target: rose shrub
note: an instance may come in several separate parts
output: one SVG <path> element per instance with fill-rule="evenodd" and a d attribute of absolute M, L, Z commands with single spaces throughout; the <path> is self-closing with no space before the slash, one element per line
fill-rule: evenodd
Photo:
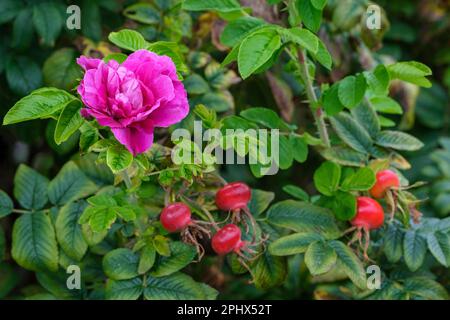
<path fill-rule="evenodd" d="M 18 165 L 11 192 L 0 191 L 0 297 L 82 299 L 132 299 L 299 298 L 332 299 L 447 299 L 450 259 L 450 218 L 446 216 L 448 138 L 440 139 L 441 148 L 434 151 L 424 173 L 436 180 L 429 194 L 438 194 L 431 203 L 440 213 L 430 210 L 423 193 L 426 183 L 407 175 L 415 166 L 421 150 L 430 148 L 406 129 L 414 114 L 414 98 L 443 75 L 416 61 L 400 61 L 380 50 L 390 23 L 384 13 L 380 29 L 367 29 L 366 2 L 355 0 L 341 1 L 291 0 L 286 1 L 158 0 L 130 4 L 123 10 L 127 25 L 108 34 L 109 44 L 81 40 L 86 49 L 65 48 L 44 64 L 60 66 L 61 60 L 67 67 L 46 67 L 51 76 L 66 69 L 59 81 L 48 81 L 46 87 L 31 86 L 3 117 L 5 128 L 22 122 L 47 123 L 47 143 L 59 156 L 57 163 L 45 172 L 40 159 Z M 231 151 L 248 164 L 222 163 L 213 149 Z M 219 138 L 197 141 L 200 120 L 202 129 L 221 134 Z M 20 283 L 18 272 L 34 273 L 37 282 Z M 251 131 L 261 129 L 268 134 L 268 141 L 256 140 Z M 279 157 L 258 154 L 260 147 L 274 153 L 277 148 L 278 141 Z M 68 276 L 74 285 L 78 267 L 80 288 L 68 288 Z M 9 20 L 0 14 L 0 22 Z"/>

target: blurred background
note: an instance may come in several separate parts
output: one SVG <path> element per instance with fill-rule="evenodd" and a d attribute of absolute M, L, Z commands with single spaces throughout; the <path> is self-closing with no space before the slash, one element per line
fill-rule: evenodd
<path fill-rule="evenodd" d="M 0 120 L 21 97 L 42 86 L 50 86 L 73 91 L 82 74 L 74 59 L 83 54 L 99 58 L 118 50 L 107 41 L 108 33 L 125 27 L 139 30 L 148 41 L 165 40 L 183 43 L 188 67 L 196 68 L 199 79 L 184 79 L 189 92 L 191 105 L 202 103 L 222 114 L 234 113 L 249 105 L 268 107 L 278 111 L 286 119 L 308 130 L 312 121 L 306 108 L 293 108 L 302 102 L 302 88 L 289 72 L 289 65 L 279 64 L 268 73 L 255 76 L 241 83 L 233 69 L 221 70 L 218 66 L 229 49 L 219 42 L 219 37 L 225 22 L 213 13 L 189 13 L 180 11 L 181 0 L 82 0 L 78 1 L 0 0 Z M 329 0 L 325 15 L 326 22 L 319 33 L 332 53 L 335 67 L 332 73 L 319 73 L 318 77 L 322 83 L 336 81 L 351 72 L 360 71 L 371 58 L 385 62 L 415 60 L 427 64 L 433 71 L 433 88 L 421 89 L 413 85 L 401 84 L 392 86 L 391 95 L 405 112 L 401 115 L 386 114 L 386 123 L 415 135 L 426 144 L 420 152 L 406 154 L 412 168 L 404 173 L 411 181 L 428 181 L 427 185 L 417 190 L 419 197 L 429 199 L 420 209 L 427 216 L 445 217 L 450 215 L 450 102 L 450 0 L 374 0 L 383 10 L 383 28 L 375 33 L 364 33 L 366 0 Z M 0 189 L 12 194 L 13 177 L 18 164 L 25 162 L 47 176 L 53 176 L 66 161 L 78 152 L 78 135 L 73 136 L 58 147 L 52 137 L 55 121 L 28 122 L 10 126 L 0 126 Z M 242 179 L 259 188 L 275 191 L 278 199 L 288 198 L 280 188 L 287 184 L 296 184 L 311 192 L 311 173 L 318 163 L 319 156 L 313 153 L 305 164 L 297 165 L 272 177 L 255 180 L 246 166 L 226 166 L 224 174 L 229 180 Z M 320 297 L 320 291 L 313 291 L 304 278 L 306 271 L 290 275 L 284 286 L 264 293 L 237 281 L 228 284 L 223 298 L 259 298 Z M 5 297 L 12 290 L 26 290 L 25 284 L 34 281 L 23 269 L 15 273 L 13 263 L 0 267 L 0 298 Z M 240 0 L 243 5 L 252 7 L 254 14 L 272 23 L 285 23 L 286 14 L 264 0 Z M 68 30 L 66 22 L 76 10 L 67 13 L 69 5 L 77 5 L 80 10 L 80 29 Z M 14 214 L 0 222 L 9 244 Z M 192 119 L 188 118 L 182 125 L 187 126 Z M 300 262 L 292 259 L 291 264 Z"/>

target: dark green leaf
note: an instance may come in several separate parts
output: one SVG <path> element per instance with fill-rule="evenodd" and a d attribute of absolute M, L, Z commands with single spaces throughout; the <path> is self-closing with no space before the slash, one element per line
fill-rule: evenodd
<path fill-rule="evenodd" d="M 305 263 L 309 270 L 312 275 L 318 275 L 323 274 L 329 271 L 335 264 L 337 259 L 337 255 L 333 248 L 331 248 L 326 242 L 318 241 L 311 244 L 308 248 L 305 254 Z"/>
<path fill-rule="evenodd" d="M 296 233 L 291 235 L 285 236 L 278 239 L 271 243 L 269 247 L 269 251 L 272 255 L 281 256 L 285 256 L 297 254 L 306 252 L 310 244 L 316 241 L 323 240 L 322 236 L 316 233 Z"/>
<path fill-rule="evenodd" d="M 422 142 L 416 138 L 406 133 L 397 131 L 390 131 L 386 130 L 381 132 L 376 139 L 376 143 L 381 146 L 398 150 L 415 151 L 420 149 L 424 146 Z"/>
<path fill-rule="evenodd" d="M 64 251 L 69 257 L 79 261 L 82 259 L 87 250 L 88 245 L 83 236 L 81 226 L 78 221 L 86 206 L 85 202 L 71 202 L 61 208 L 56 220 L 55 227 L 57 240 Z"/>
<path fill-rule="evenodd" d="M 322 235 L 327 238 L 333 238 L 338 237 L 341 233 L 331 212 L 326 209 L 319 207 L 309 203 L 290 200 L 286 200 L 277 203 L 268 209 L 268 222 L 277 226 L 286 228 L 297 232 L 312 233 L 317 233 Z"/>
<path fill-rule="evenodd" d="M 331 123 L 337 134 L 346 144 L 355 150 L 362 153 L 368 153 L 371 149 L 373 145 L 373 142 L 366 130 L 349 115 L 346 113 L 342 113 L 334 117 L 330 118 Z"/>
<path fill-rule="evenodd" d="M 12 211 L 14 207 L 13 203 L 11 199 L 7 193 L 2 190 L 0 190 L 0 218 L 4 217 L 10 214 Z"/>
<path fill-rule="evenodd" d="M 66 203 L 83 198 L 95 192 L 99 187 L 89 179 L 86 176 L 73 161 L 71 161 L 66 163 L 54 179 L 50 183 L 48 189 L 48 195 L 50 200 L 53 204 L 60 205 L 66 204 Z"/>
<path fill-rule="evenodd" d="M 48 200 L 47 189 L 48 183 L 49 185 L 48 179 L 29 167 L 23 164 L 21 164 L 18 169 L 15 176 L 14 181 L 14 197 L 17 199 L 21 206 L 27 209 L 33 209 L 37 210 L 43 208 Z"/>
<path fill-rule="evenodd" d="M 138 271 L 139 257 L 129 249 L 121 248 L 109 252 L 103 259 L 103 269 L 106 275 L 110 278 L 114 280 L 126 280 L 131 279 L 138 276 Z"/>
<path fill-rule="evenodd" d="M 58 251 L 54 228 L 48 215 L 42 212 L 36 212 L 29 214 L 24 214 L 15 221 L 13 229 L 12 240 L 12 256 L 19 265 L 26 269 L 34 271 L 43 271 L 47 270 L 54 271 L 58 270 Z"/>
<path fill-rule="evenodd" d="M 194 246 L 186 244 L 182 242 L 170 242 L 170 256 L 160 258 L 155 267 L 151 273 L 152 276 L 157 277 L 167 276 L 180 270 L 192 262 L 196 255 L 196 251 Z"/>

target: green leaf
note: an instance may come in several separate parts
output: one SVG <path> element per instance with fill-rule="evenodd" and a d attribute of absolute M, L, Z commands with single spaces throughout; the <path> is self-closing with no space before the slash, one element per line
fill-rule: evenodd
<path fill-rule="evenodd" d="M 209 10 L 216 11 L 226 13 L 235 11 L 241 9 L 240 5 L 237 0 L 185 0 L 182 5 L 183 10 L 196 11 L 211 11 Z"/>
<path fill-rule="evenodd" d="M 160 258 L 155 267 L 151 273 L 152 276 L 156 277 L 160 277 L 169 275 L 174 273 L 180 270 L 192 262 L 196 255 L 196 251 L 194 246 L 186 244 L 182 242 L 170 242 L 170 256 Z"/>
<path fill-rule="evenodd" d="M 48 215 L 42 212 L 36 212 L 29 214 L 24 214 L 17 219 L 14 224 L 12 238 L 12 256 L 19 265 L 28 270 L 37 271 L 43 271 L 47 270 L 54 271 L 58 270 L 58 251 L 54 228 Z"/>
<path fill-rule="evenodd" d="M 266 108 L 258 107 L 254 107 L 241 111 L 240 116 L 247 120 L 251 121 L 268 128 L 273 129 L 284 129 L 288 130 L 289 128 L 287 124 L 280 118 L 276 112 L 270 109 Z"/>
<path fill-rule="evenodd" d="M 77 83 L 82 76 L 82 69 L 77 65 L 76 60 L 78 54 L 73 48 L 63 48 L 56 51 L 50 55 L 44 63 L 43 68 L 43 77 L 45 85 L 66 90 L 70 90 L 76 87 Z"/>
<path fill-rule="evenodd" d="M 286 39 L 287 41 L 291 41 L 299 45 L 314 54 L 317 54 L 319 49 L 319 40 L 317 36 L 310 31 L 302 28 L 296 27 L 297 28 L 284 29 L 282 34 Z"/>
<path fill-rule="evenodd" d="M 80 128 L 84 121 L 80 113 L 80 109 L 82 108 L 82 104 L 80 100 L 71 100 L 64 108 L 59 117 L 54 134 L 55 141 L 58 145 L 65 141 L 74 133 Z"/>
<path fill-rule="evenodd" d="M 370 102 L 375 110 L 378 112 L 390 114 L 403 114 L 403 110 L 399 103 L 397 102 L 393 99 L 389 97 L 374 97 L 370 99 Z"/>
<path fill-rule="evenodd" d="M 105 63 L 110 62 L 108 61 L 114 60 L 118 62 L 120 64 L 124 62 L 127 58 L 128 57 L 126 54 L 120 53 L 113 53 L 109 54 L 102 59 Z"/>
<path fill-rule="evenodd" d="M 275 53 L 281 47 L 281 39 L 277 32 L 271 29 L 261 29 L 249 35 L 243 40 L 240 46 L 238 56 L 238 65 L 239 71 L 243 79 L 247 78 L 265 64 Z"/>
<path fill-rule="evenodd" d="M 336 252 L 326 242 L 318 241 L 311 244 L 308 248 L 305 254 L 305 263 L 309 270 L 312 275 L 318 275 L 323 274 L 331 270 L 332 267 L 336 264 L 337 256 Z"/>
<path fill-rule="evenodd" d="M 124 29 L 117 32 L 111 32 L 108 37 L 110 41 L 119 47 L 131 51 L 136 51 L 140 49 L 145 49 L 148 45 L 148 43 L 140 33 L 136 31 L 128 29 Z"/>
<path fill-rule="evenodd" d="M 62 270 L 57 271 L 59 272 L 48 272 L 48 271 L 36 273 L 36 278 L 39 284 L 46 290 L 59 299 L 68 299 L 66 300 L 75 299 L 82 300 L 82 294 L 81 290 L 70 290 L 67 285 L 67 279 L 71 275 Z M 83 290 L 83 283 L 81 283 Z"/>
<path fill-rule="evenodd" d="M 324 92 L 323 101 L 324 108 L 328 116 L 333 116 L 339 113 L 345 108 L 344 106 L 339 99 L 338 93 L 339 91 L 339 83 L 335 83 L 330 89 Z"/>
<path fill-rule="evenodd" d="M 259 257 L 250 267 L 253 278 L 253 282 L 258 289 L 266 290 L 277 286 L 283 283 L 287 275 L 287 263 L 285 257 L 274 256 L 266 251 L 259 256 Z"/>
<path fill-rule="evenodd" d="M 350 147 L 355 150 L 362 153 L 368 153 L 371 149 L 373 145 L 373 141 L 365 129 L 348 114 L 346 113 L 342 113 L 329 119 L 331 123 L 338 136 Z"/>
<path fill-rule="evenodd" d="M 23 3 L 21 1 L 13 0 L 5 0 L 0 2 L 0 24 L 2 24 L 11 20 L 16 16 L 23 7 Z"/>
<path fill-rule="evenodd" d="M 403 254 L 403 233 L 400 228 L 398 228 L 393 224 L 388 224 L 388 228 L 383 241 L 384 247 L 384 252 L 389 262 L 393 263 L 397 263 L 401 258 Z"/>
<path fill-rule="evenodd" d="M 109 252 L 109 253 L 104 256 L 103 261 L 103 269 L 106 275 L 110 278 L 114 280 L 126 280 L 131 279 L 138 276 L 138 271 L 139 257 L 134 253 L 130 250 L 125 248 L 119 248 Z"/>
<path fill-rule="evenodd" d="M 33 209 L 37 210 L 43 208 L 48 200 L 47 189 L 48 183 L 49 185 L 48 179 L 29 167 L 23 164 L 21 164 L 18 169 L 14 178 L 14 188 L 13 192 L 15 197 L 23 208 L 29 209 Z"/>
<path fill-rule="evenodd" d="M 366 191 L 373 187 L 376 181 L 375 173 L 368 167 L 364 167 L 366 168 L 361 168 L 352 174 L 346 177 L 342 183 L 340 188 L 344 191 Z"/>
<path fill-rule="evenodd" d="M 351 113 L 357 122 L 364 127 L 371 137 L 375 137 L 380 133 L 381 128 L 377 113 L 375 112 L 370 104 L 362 104 L 357 107 L 352 109 Z"/>
<path fill-rule="evenodd" d="M 27 57 L 24 56 L 15 57 L 10 59 L 6 65 L 6 78 L 10 88 L 14 93 L 20 96 L 23 96 L 28 94 L 32 91 L 42 86 L 42 75 L 41 70 L 38 64 Z"/>
<path fill-rule="evenodd" d="M 396 150 L 415 151 L 420 149 L 424 146 L 422 142 L 416 138 L 406 133 L 397 131 L 389 131 L 388 130 L 380 132 L 376 139 L 376 144 L 384 147 L 391 148 Z"/>
<path fill-rule="evenodd" d="M 12 33 L 11 46 L 23 50 L 29 48 L 33 39 L 34 30 L 33 25 L 29 22 L 32 20 L 33 8 L 25 8 L 19 12 L 14 21 L 12 29 Z"/>
<path fill-rule="evenodd" d="M 143 291 L 143 284 L 141 278 L 132 278 L 134 279 L 117 281 L 109 279 L 107 282 L 105 293 L 106 299 L 111 300 L 137 300 L 141 295 Z"/>
<path fill-rule="evenodd" d="M 105 230 L 101 232 L 94 232 L 91 228 L 89 224 L 84 224 L 80 227 L 82 227 L 82 231 L 83 237 L 90 247 L 97 245 L 102 241 L 103 241 L 109 231 Z"/>
<path fill-rule="evenodd" d="M 400 62 L 387 66 L 388 71 L 392 79 L 397 79 L 415 84 L 426 88 L 431 87 L 431 82 L 425 77 L 432 75 L 432 70 L 424 64 L 413 61 L 408 62 Z"/>
<path fill-rule="evenodd" d="M 272 255 L 279 256 L 285 256 L 297 254 L 306 252 L 310 244 L 317 241 L 323 240 L 322 236 L 316 233 L 296 233 L 291 235 L 285 236 L 278 239 L 271 243 L 269 247 L 269 251 Z"/>
<path fill-rule="evenodd" d="M 19 100 L 8 112 L 4 117 L 3 124 L 7 125 L 40 118 L 47 118 L 54 114 L 65 107 L 67 103 L 77 98 L 62 90 L 54 88 L 42 88 L 32 92 L 31 94 Z"/>
<path fill-rule="evenodd" d="M 88 207 L 84 212 L 80 219 L 79 223 L 87 223 L 83 219 L 88 219 L 90 227 L 91 227 L 92 231 L 99 233 L 104 231 L 110 228 L 117 218 L 116 212 L 108 207 Z"/>
<path fill-rule="evenodd" d="M 366 79 L 369 88 L 375 95 L 379 96 L 383 96 L 387 95 L 389 87 L 390 80 L 390 76 L 388 70 L 384 65 L 380 64 L 373 71 L 369 72 L 365 72 L 363 73 Z"/>
<path fill-rule="evenodd" d="M 188 70 L 187 66 L 185 65 L 183 60 L 183 56 L 177 43 L 176 42 L 162 41 L 158 41 L 147 45 L 146 49 L 155 53 L 159 55 L 165 55 L 171 58 L 175 65 L 177 70 L 178 75 L 180 76 L 180 73 L 187 72 Z"/>
<path fill-rule="evenodd" d="M 378 116 L 381 127 L 395 127 L 396 125 L 396 123 L 392 120 L 388 118 L 384 117 L 380 115 Z"/>
<path fill-rule="evenodd" d="M 330 70 L 332 66 L 333 62 L 331 55 L 324 43 L 319 39 L 319 43 L 318 50 L 316 54 L 312 53 L 313 58 L 316 60 L 327 69 Z"/>
<path fill-rule="evenodd" d="M 431 279 L 423 277 L 412 277 L 414 278 L 409 278 L 405 280 L 404 285 L 404 290 L 408 292 L 409 295 L 414 295 L 419 297 L 423 299 L 434 300 L 448 300 L 448 294 L 446 290 L 442 285 L 435 281 Z"/>
<path fill-rule="evenodd" d="M 289 139 L 291 146 L 292 153 L 294 158 L 297 162 L 302 163 L 306 161 L 308 156 L 308 144 L 306 143 L 306 139 L 303 137 L 296 136 L 290 135 Z"/>
<path fill-rule="evenodd" d="M 140 254 L 140 258 L 138 268 L 138 273 L 140 274 L 144 274 L 148 272 L 153 266 L 155 261 L 156 255 L 156 251 L 153 245 L 147 245 L 141 250 Z"/>
<path fill-rule="evenodd" d="M 79 129 L 81 133 L 80 136 L 79 146 L 81 151 L 83 152 L 87 152 L 89 148 L 90 147 L 98 141 L 99 137 L 99 133 L 98 129 L 86 122 Z"/>
<path fill-rule="evenodd" d="M 133 159 L 133 155 L 122 145 L 117 145 L 108 148 L 106 158 L 107 164 L 110 169 L 116 174 L 128 168 L 132 163 Z"/>
<path fill-rule="evenodd" d="M 21 279 L 21 278 L 16 269 L 11 266 L 13 265 L 5 264 L 6 263 L 0 264 L 0 266 L 2 271 L 0 274 L 0 298 L 3 299 L 20 283 Z M 1 16 L 1 10 L 0 12 L 0 18 Z"/>
<path fill-rule="evenodd" d="M 285 136 L 279 136 L 279 158 L 275 158 L 275 160 L 278 164 L 280 168 L 284 170 L 290 168 L 292 165 L 294 160 L 292 148 L 290 143 L 287 137 Z"/>
<path fill-rule="evenodd" d="M 156 24 L 160 23 L 161 18 L 159 13 L 154 7 L 154 6 L 148 3 L 136 3 L 125 8 L 123 13 L 127 18 L 146 24 Z"/>
<path fill-rule="evenodd" d="M 33 23 L 38 34 L 46 45 L 53 46 L 55 41 L 59 34 L 63 25 L 64 21 L 62 15 L 60 11 L 57 3 L 49 1 L 45 1 L 47 2 L 42 2 L 37 5 L 33 6 Z"/>
<path fill-rule="evenodd" d="M 185 274 L 181 273 L 177 273 L 164 277 L 148 277 L 144 291 L 144 297 L 148 300 L 199 300 L 205 298 L 204 290 L 199 283 L 195 282 L 192 278 Z"/>
<path fill-rule="evenodd" d="M 252 215 L 256 217 L 258 216 L 266 210 L 275 197 L 275 193 L 256 189 L 252 189 L 251 192 L 251 199 L 248 205 L 249 210 L 252 214 Z"/>
<path fill-rule="evenodd" d="M 265 21 L 261 19 L 249 16 L 245 16 L 239 18 L 235 20 L 230 21 L 225 27 L 223 31 L 220 36 L 220 42 L 226 46 L 233 47 L 238 44 L 251 32 L 257 28 L 266 25 Z"/>
<path fill-rule="evenodd" d="M 131 208 L 127 207 L 114 206 L 109 209 L 115 212 L 115 213 L 125 221 L 127 222 L 132 221 L 136 219 L 136 215 L 134 211 Z"/>
<path fill-rule="evenodd" d="M 102 29 L 100 9 L 101 8 L 96 1 L 88 0 L 82 0 L 80 8 L 81 8 L 81 18 L 80 16 L 81 24 L 81 30 L 83 34 L 86 38 L 90 39 L 98 43 L 102 38 Z M 109 1 L 110 4 L 114 2 Z"/>
<path fill-rule="evenodd" d="M 187 92 L 190 94 L 194 95 L 203 94 L 209 91 L 209 87 L 208 83 L 199 75 L 194 73 L 189 76 L 185 78 L 183 83 Z"/>
<path fill-rule="evenodd" d="M 319 10 L 323 10 L 324 9 L 326 5 L 328 0 L 311 0 L 312 5 L 317 9 Z"/>
<path fill-rule="evenodd" d="M 357 203 L 356 198 L 353 194 L 341 191 L 337 191 L 332 197 L 321 198 L 323 205 L 331 210 L 339 220 L 343 221 L 347 221 L 352 219 L 356 215 Z"/>
<path fill-rule="evenodd" d="M 4 217 L 10 214 L 12 211 L 14 207 L 13 203 L 11 199 L 7 193 L 2 190 L 0 190 L 0 218 Z"/>
<path fill-rule="evenodd" d="M 358 76 L 348 76 L 340 81 L 339 85 L 338 94 L 339 99 L 344 106 L 350 109 L 356 107 L 362 100 L 364 96 L 367 86 L 366 81 L 363 74 L 359 74 Z"/>
<path fill-rule="evenodd" d="M 162 255 L 163 256 L 170 256 L 171 252 L 170 253 L 170 248 L 168 239 L 160 235 L 156 235 L 153 240 L 153 244 L 158 254 Z"/>
<path fill-rule="evenodd" d="M 82 259 L 87 250 L 88 245 L 83 236 L 81 225 L 78 222 L 79 218 L 83 212 L 86 206 L 86 202 L 71 202 L 61 208 L 56 220 L 55 227 L 57 239 L 61 247 L 68 256 L 78 261 Z"/>
<path fill-rule="evenodd" d="M 352 281 L 355 285 L 362 289 L 367 289 L 367 283 L 366 274 L 361 262 L 353 252 L 350 248 L 340 241 L 333 240 L 333 241 L 328 242 L 329 246 L 334 249 L 337 255 L 337 262 L 338 264 Z"/>
<path fill-rule="evenodd" d="M 299 187 L 298 187 L 294 185 L 287 185 L 282 188 L 284 192 L 285 192 L 294 197 L 300 200 L 307 201 L 309 201 L 309 197 L 308 193 Z"/>
<path fill-rule="evenodd" d="M 319 207 L 309 203 L 290 200 L 286 200 L 277 203 L 268 210 L 267 216 L 268 222 L 277 226 L 289 229 L 297 232 L 310 233 L 318 233 L 328 239 L 338 237 L 341 233 L 331 212 L 324 208 Z"/>
<path fill-rule="evenodd" d="M 428 234 L 427 238 L 427 242 L 429 250 L 439 263 L 446 267 L 450 266 L 450 236 L 442 231 L 437 232 Z"/>
<path fill-rule="evenodd" d="M 315 171 L 314 176 L 314 183 L 317 190 L 321 193 L 325 195 L 331 196 L 338 188 L 341 176 L 341 167 L 338 165 L 330 161 L 325 161 L 327 162 L 322 163 L 320 167 Z"/>
<path fill-rule="evenodd" d="M 416 231 L 412 230 L 408 230 L 405 234 L 404 239 L 403 246 L 405 263 L 412 272 L 417 271 L 423 263 L 424 261 L 427 249 L 427 243 L 425 238 Z"/>
<path fill-rule="evenodd" d="M 316 32 L 319 30 L 322 19 L 322 10 L 318 9 L 312 4 L 311 0 L 297 0 L 297 5 L 299 14 L 302 21 L 308 29 L 313 30 L 311 31 Z"/>
<path fill-rule="evenodd" d="M 63 205 L 71 201 L 74 201 L 85 197 L 93 193 L 98 190 L 98 186 L 88 178 L 86 176 L 73 161 L 68 161 L 63 167 L 54 179 L 50 183 L 48 187 L 48 195 L 51 203 L 58 205 Z"/>

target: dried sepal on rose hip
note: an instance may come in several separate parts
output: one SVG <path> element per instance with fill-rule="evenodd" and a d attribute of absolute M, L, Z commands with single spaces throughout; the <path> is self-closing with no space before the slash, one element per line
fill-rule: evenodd
<path fill-rule="evenodd" d="M 203 256 L 205 251 L 203 247 L 199 242 L 198 239 L 203 239 L 205 235 L 210 237 L 210 231 L 199 224 L 209 224 L 199 220 L 193 220 L 189 206 L 182 202 L 177 202 L 168 205 L 163 209 L 160 215 L 160 221 L 165 230 L 171 233 L 181 232 L 182 241 L 186 243 L 193 244 L 197 250 L 199 261 Z"/>
<path fill-rule="evenodd" d="M 369 192 L 372 197 L 378 199 L 385 199 L 390 209 L 390 222 L 394 219 L 395 212 L 399 209 L 402 213 L 409 212 L 414 222 L 419 224 L 421 216 L 421 213 L 417 210 L 416 205 L 421 201 L 418 201 L 407 192 L 405 190 L 416 186 L 415 185 L 406 187 L 401 186 L 398 174 L 391 170 L 384 170 L 378 171 L 376 175 L 376 182 Z"/>
<path fill-rule="evenodd" d="M 250 273 L 250 269 L 246 262 L 247 260 L 251 261 L 255 259 L 260 255 L 256 255 L 256 251 L 250 248 L 250 246 L 257 246 L 264 243 L 265 239 L 262 239 L 260 243 L 256 244 L 252 243 L 242 240 L 242 234 L 241 230 L 237 225 L 233 224 L 227 224 L 216 232 L 212 238 L 211 243 L 212 248 L 219 256 L 223 256 L 228 254 L 233 253 L 237 254 L 239 263 L 240 262 Z M 245 253 L 249 253 L 250 257 L 245 255 Z"/>
<path fill-rule="evenodd" d="M 248 204 L 251 199 L 251 190 L 249 186 L 242 182 L 233 182 L 227 184 L 223 187 L 217 191 L 216 195 L 215 200 L 217 206 L 220 210 L 227 211 L 232 213 L 232 223 L 237 224 L 242 221 L 245 225 L 247 234 L 249 231 L 249 226 L 246 220 L 241 215 L 243 212 L 252 225 L 253 233 L 253 243 L 256 238 L 256 223 L 253 217 L 248 208 Z"/>
<path fill-rule="evenodd" d="M 370 242 L 370 231 L 377 229 L 383 226 L 385 217 L 383 208 L 377 201 L 371 198 L 362 196 L 357 198 L 357 212 L 354 218 L 349 222 L 354 226 L 347 231 L 348 232 L 356 231 L 348 245 L 350 245 L 355 242 L 358 241 L 360 245 L 363 249 L 363 255 L 366 260 L 369 260 L 367 253 Z"/>
<path fill-rule="evenodd" d="M 381 198 L 385 197 L 386 193 L 393 190 L 397 190 L 400 186 L 400 180 L 397 174 L 390 170 L 382 170 L 376 173 L 376 181 L 374 185 L 370 190 L 371 196 L 377 199 L 381 199 Z"/>

